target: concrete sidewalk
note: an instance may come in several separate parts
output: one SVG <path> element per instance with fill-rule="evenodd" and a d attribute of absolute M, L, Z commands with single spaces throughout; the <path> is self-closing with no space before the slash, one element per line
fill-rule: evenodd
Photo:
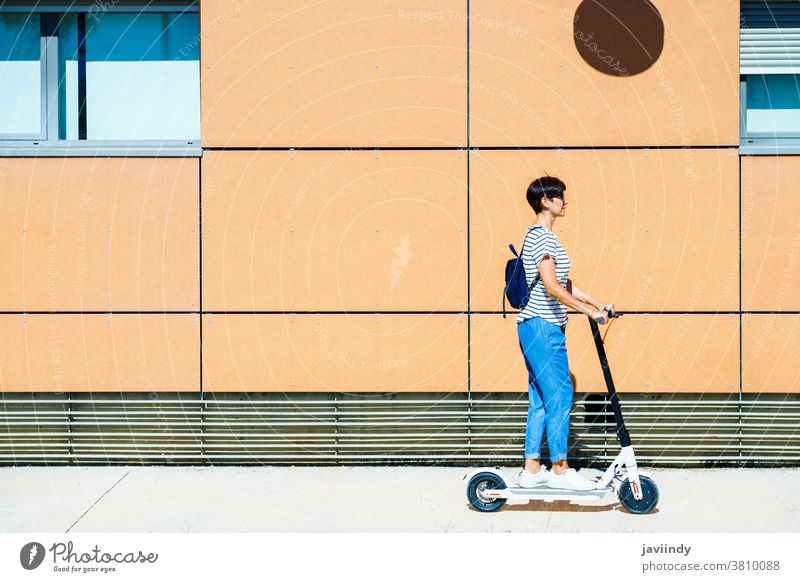
<path fill-rule="evenodd" d="M 632 515 L 625 512 L 611 495 L 591 506 L 539 502 L 505 507 L 500 512 L 485 514 L 470 509 L 465 496 L 465 468 L 439 467 L 26 467 L 0 469 L 0 532 L 514 532 L 800 532 L 800 469 L 644 469 L 656 480 L 662 494 L 657 511 L 649 515 Z M 506 468 L 514 476 L 520 469 Z"/>

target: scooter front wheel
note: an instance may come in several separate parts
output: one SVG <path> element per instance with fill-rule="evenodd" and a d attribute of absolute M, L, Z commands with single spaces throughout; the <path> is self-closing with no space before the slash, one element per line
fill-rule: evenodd
<path fill-rule="evenodd" d="M 639 477 L 642 493 L 642 498 L 638 500 L 635 498 L 630 480 L 627 478 L 621 483 L 617 491 L 618 498 L 625 509 L 634 514 L 646 514 L 652 512 L 655 508 L 659 500 L 659 491 L 655 482 L 649 477 L 642 475 Z"/>
<path fill-rule="evenodd" d="M 507 501 L 501 498 L 491 498 L 485 495 L 483 491 L 495 489 L 505 489 L 506 485 L 502 479 L 496 474 L 488 472 L 479 473 L 472 477 L 467 486 L 467 496 L 470 503 L 476 510 L 484 512 L 491 512 L 499 510 Z"/>

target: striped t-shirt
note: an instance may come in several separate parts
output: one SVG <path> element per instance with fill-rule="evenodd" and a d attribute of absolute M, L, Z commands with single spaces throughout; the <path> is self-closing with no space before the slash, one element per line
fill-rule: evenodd
<path fill-rule="evenodd" d="M 538 274 L 538 267 L 543 257 L 548 256 L 555 260 L 557 281 L 563 286 L 567 287 L 567 280 L 571 264 L 570 260 L 556 235 L 545 226 L 536 224 L 530 227 L 526 234 L 521 253 L 525 270 L 527 286 L 530 286 Z M 530 299 L 526 305 L 518 314 L 516 320 L 517 324 L 535 316 L 560 326 L 567 323 L 567 307 L 549 296 L 546 291 L 540 276 L 531 291 Z"/>

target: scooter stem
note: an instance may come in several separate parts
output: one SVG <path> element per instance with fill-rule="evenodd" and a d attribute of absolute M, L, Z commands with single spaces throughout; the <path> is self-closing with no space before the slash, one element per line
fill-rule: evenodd
<path fill-rule="evenodd" d="M 589 320 L 595 344 L 600 361 L 609 395 L 610 402 L 613 410 L 617 428 L 616 432 L 620 443 L 622 447 L 627 447 L 631 446 L 630 436 L 625 426 L 618 397 L 615 388 L 613 379 L 610 371 L 606 354 L 597 323 L 589 316 Z"/>

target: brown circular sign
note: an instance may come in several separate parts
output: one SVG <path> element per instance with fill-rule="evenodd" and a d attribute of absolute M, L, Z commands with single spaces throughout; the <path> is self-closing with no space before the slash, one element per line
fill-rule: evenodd
<path fill-rule="evenodd" d="M 602 73 L 623 77 L 638 74 L 650 68 L 656 61 L 662 52 L 664 40 L 664 24 L 658 9 L 648 0 L 584 0 L 579 6 L 573 19 L 573 30 L 575 46 L 585 62 Z"/>

